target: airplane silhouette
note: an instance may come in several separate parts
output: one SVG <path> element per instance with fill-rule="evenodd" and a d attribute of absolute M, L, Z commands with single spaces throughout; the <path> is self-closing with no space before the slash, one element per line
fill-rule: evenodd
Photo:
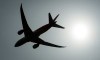
<path fill-rule="evenodd" d="M 24 33 L 24 37 L 22 38 L 18 41 L 17 42 L 15 45 L 15 47 L 18 47 L 28 42 L 32 42 L 36 44 L 33 45 L 34 50 L 35 49 L 38 47 L 39 47 L 40 44 L 43 45 L 54 47 L 62 48 L 66 46 L 61 46 L 57 45 L 44 41 L 40 38 L 39 37 L 40 35 L 48 30 L 52 27 L 56 27 L 64 29 L 65 28 L 55 23 L 58 21 L 55 21 L 59 15 L 59 13 L 53 20 L 51 15 L 52 14 L 48 13 L 49 17 L 49 23 L 45 25 L 34 31 L 31 30 L 27 23 L 24 13 L 22 6 L 22 3 L 20 9 L 22 23 L 23 27 L 23 29 L 18 31 L 18 35 L 22 35 L 20 34 Z"/>

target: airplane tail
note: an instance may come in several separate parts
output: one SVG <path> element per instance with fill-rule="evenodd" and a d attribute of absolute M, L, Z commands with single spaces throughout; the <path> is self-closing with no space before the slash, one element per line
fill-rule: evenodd
<path fill-rule="evenodd" d="M 64 29 L 64 27 L 57 24 L 56 23 L 57 21 L 56 20 L 59 15 L 59 14 L 53 19 L 50 13 L 48 14 L 49 20 L 49 24 L 53 25 L 53 27 L 61 28 Z"/>
<path fill-rule="evenodd" d="M 64 27 L 57 24 L 54 24 L 53 27 L 61 28 L 64 29 Z"/>

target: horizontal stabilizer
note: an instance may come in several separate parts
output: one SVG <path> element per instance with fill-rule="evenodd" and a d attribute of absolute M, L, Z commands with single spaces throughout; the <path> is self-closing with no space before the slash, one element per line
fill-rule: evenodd
<path fill-rule="evenodd" d="M 64 29 L 64 27 L 57 24 L 56 24 L 52 26 L 55 27 Z"/>
<path fill-rule="evenodd" d="M 54 22 L 56 20 L 59 15 L 59 14 L 54 18 Z"/>

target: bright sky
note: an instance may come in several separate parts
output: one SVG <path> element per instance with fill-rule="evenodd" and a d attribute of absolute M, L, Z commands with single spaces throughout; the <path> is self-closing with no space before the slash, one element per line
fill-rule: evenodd
<path fill-rule="evenodd" d="M 1 36 L 0 43 L 0 60 L 100 60 L 100 42 L 100 31 L 100 16 L 100 1 L 98 0 L 91 0 L 93 1 L 87 0 L 26 0 L 8 0 L 3 0 L 1 1 L 0 2 L 0 32 Z M 57 48 L 40 45 L 39 48 L 35 49 L 34 49 L 31 47 L 35 44 L 33 43 L 27 43 L 24 45 L 20 47 L 16 48 L 14 46 L 17 41 L 25 35 L 23 35 L 19 36 L 17 33 L 18 30 L 22 29 L 22 27 L 20 15 L 20 5 L 22 2 L 23 6 L 23 7 L 26 18 L 29 25 L 33 31 L 42 26 L 48 23 L 48 13 L 51 12 L 51 14 L 54 18 L 57 14 L 60 14 L 58 18 L 57 19 L 57 23 L 65 27 L 65 29 L 52 28 L 47 32 L 40 36 L 40 38 L 41 38 L 45 41 L 60 45 L 64 46 L 68 46 L 65 48 Z"/>

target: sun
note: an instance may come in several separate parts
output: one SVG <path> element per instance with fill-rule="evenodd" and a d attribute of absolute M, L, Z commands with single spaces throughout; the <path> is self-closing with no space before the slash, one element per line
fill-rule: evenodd
<path fill-rule="evenodd" d="M 72 44 L 78 47 L 80 46 L 83 47 L 84 46 L 85 48 L 85 45 L 89 44 L 90 39 L 91 40 L 93 34 L 92 23 L 91 19 L 92 20 L 91 18 L 92 17 L 87 14 L 86 15 L 84 14 L 77 14 L 75 15 L 71 15 L 71 17 L 69 17 L 70 22 L 69 27 L 68 33 L 69 35 L 69 39 L 71 40 Z"/>
<path fill-rule="evenodd" d="M 76 23 L 78 24 L 74 24 L 71 28 L 71 34 L 73 38 L 73 39 L 82 40 L 88 38 L 89 33 L 89 29 L 88 25 L 87 25 L 84 23 Z"/>
<path fill-rule="evenodd" d="M 70 37 L 73 43 L 73 45 L 77 46 L 78 47 L 82 47 L 88 44 L 90 36 L 91 36 L 91 30 L 89 24 L 86 24 L 86 22 L 79 22 L 72 24 L 72 26 L 70 27 L 70 31 L 69 34 L 70 32 Z"/>

